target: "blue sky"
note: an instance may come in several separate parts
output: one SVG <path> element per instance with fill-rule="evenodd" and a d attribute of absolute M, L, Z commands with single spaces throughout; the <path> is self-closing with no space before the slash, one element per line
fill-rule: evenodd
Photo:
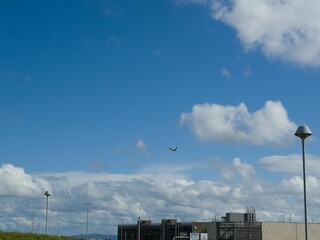
<path fill-rule="evenodd" d="M 296 221 L 303 221 L 301 141 L 293 135 L 299 125 L 307 124 L 314 134 L 307 142 L 307 166 L 310 221 L 319 222 L 320 181 L 318 144 L 319 122 L 317 104 L 319 100 L 320 32 L 318 2 L 314 1 L 303 2 L 236 0 L 232 1 L 200 0 L 125 1 L 121 0 L 20 1 L 12 0 L 0 2 L 0 158 L 1 162 L 0 175 L 2 182 L 0 189 L 1 213 L 0 230 L 24 230 L 32 226 L 32 211 L 36 211 L 36 232 L 44 232 L 45 198 L 43 194 L 47 189 L 53 193 L 50 199 L 49 233 L 59 230 L 63 234 L 79 233 L 81 222 L 85 221 L 85 202 L 90 202 L 90 218 L 96 232 L 104 232 L 107 224 L 110 233 L 115 232 L 118 223 L 134 223 L 139 217 L 158 222 L 163 218 L 177 217 L 179 221 L 206 221 L 229 212 L 243 212 L 247 206 L 256 208 L 259 221 L 282 221 L 290 216 Z M 169 151 L 168 146 L 178 146 L 178 152 Z"/>

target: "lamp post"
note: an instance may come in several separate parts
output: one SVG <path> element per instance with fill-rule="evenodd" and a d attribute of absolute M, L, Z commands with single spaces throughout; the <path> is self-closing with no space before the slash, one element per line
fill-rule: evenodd
<path fill-rule="evenodd" d="M 312 135 L 312 133 L 309 128 L 305 125 L 303 126 L 299 126 L 295 133 L 295 136 L 299 137 L 301 139 L 302 143 L 302 150 L 303 168 L 303 178 L 304 196 L 304 208 L 305 226 L 305 240 L 308 240 L 308 226 L 307 213 L 306 194 L 306 184 L 305 165 L 305 139 L 310 136 Z"/>
<path fill-rule="evenodd" d="M 44 195 L 47 197 L 46 206 L 46 220 L 45 233 L 47 236 L 48 221 L 48 202 L 49 196 L 52 194 L 48 191 L 45 191 Z"/>
<path fill-rule="evenodd" d="M 87 214 L 86 219 L 87 217 L 86 222 L 86 239 L 88 239 L 88 209 L 90 204 L 91 206 L 91 203 L 83 203 L 87 206 L 86 207 Z"/>
<path fill-rule="evenodd" d="M 34 221 L 35 215 L 35 211 L 33 211 L 32 220 L 32 233 L 34 233 Z"/>

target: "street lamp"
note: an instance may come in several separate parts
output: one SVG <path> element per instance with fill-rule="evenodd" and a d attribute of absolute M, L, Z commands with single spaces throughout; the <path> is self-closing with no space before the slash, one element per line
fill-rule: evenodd
<path fill-rule="evenodd" d="M 295 136 L 299 137 L 302 141 L 302 150 L 303 168 L 303 178 L 304 196 L 304 206 L 305 224 L 305 240 L 308 240 L 308 226 L 307 213 L 306 194 L 306 184 L 305 165 L 305 139 L 310 136 L 312 135 L 312 134 L 309 128 L 305 125 L 303 126 L 299 126 L 295 133 Z"/>
<path fill-rule="evenodd" d="M 91 203 L 84 203 L 86 206 L 87 213 L 87 217 L 86 222 L 87 220 L 86 225 L 86 239 L 88 239 L 88 208 L 90 204 L 91 206 Z"/>
<path fill-rule="evenodd" d="M 47 197 L 46 208 L 46 221 L 45 234 L 47 235 L 48 220 L 48 202 L 49 196 L 52 194 L 48 191 L 45 191 L 44 195 Z"/>

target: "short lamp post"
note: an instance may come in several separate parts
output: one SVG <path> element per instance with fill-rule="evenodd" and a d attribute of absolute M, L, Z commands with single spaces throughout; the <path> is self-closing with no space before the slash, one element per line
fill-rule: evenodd
<path fill-rule="evenodd" d="M 308 240 L 308 227 L 307 212 L 306 193 L 306 183 L 305 164 L 305 139 L 310 136 L 312 135 L 312 133 L 308 127 L 304 125 L 299 127 L 298 128 L 295 133 L 295 136 L 299 137 L 302 141 L 302 150 L 303 168 L 303 178 L 304 196 L 304 208 L 305 226 L 305 240 Z"/>
<path fill-rule="evenodd" d="M 44 195 L 47 197 L 46 206 L 46 220 L 45 233 L 47 236 L 48 222 L 48 202 L 49 196 L 52 194 L 48 191 L 45 191 Z"/>

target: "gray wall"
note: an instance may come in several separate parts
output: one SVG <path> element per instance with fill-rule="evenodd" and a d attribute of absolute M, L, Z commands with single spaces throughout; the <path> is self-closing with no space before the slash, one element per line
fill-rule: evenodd
<path fill-rule="evenodd" d="M 265 240 L 304 240 L 305 238 L 305 233 L 304 229 L 305 227 L 304 223 L 271 223 L 263 222 L 262 225 L 262 239 Z M 308 239 L 311 240 L 319 240 L 320 238 L 320 224 L 318 223 L 313 224 L 309 223 L 308 226 Z"/>

